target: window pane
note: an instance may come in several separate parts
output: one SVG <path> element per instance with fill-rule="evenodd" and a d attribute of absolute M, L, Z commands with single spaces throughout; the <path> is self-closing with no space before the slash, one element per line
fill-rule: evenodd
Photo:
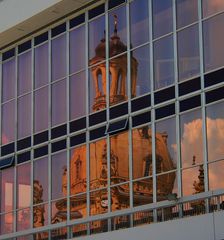
<path fill-rule="evenodd" d="M 194 194 L 204 192 L 204 172 L 203 165 L 200 165 L 200 166 L 184 170 L 183 172 L 182 170 L 182 190 L 183 196 L 191 195 Z"/>
<path fill-rule="evenodd" d="M 205 71 L 207 71 L 220 67 L 224 65 L 224 58 L 223 60 L 224 50 L 223 46 L 224 38 L 224 30 L 223 26 L 224 18 L 224 14 L 222 14 L 204 21 L 203 25 L 204 49 L 204 51 Z"/>
<path fill-rule="evenodd" d="M 178 28 L 180 28 L 190 24 L 198 20 L 198 2 L 194 0 L 177 0 L 177 24 Z"/>
<path fill-rule="evenodd" d="M 51 203 L 51 224 L 58 224 L 56 223 L 67 221 L 67 200 L 68 199 L 64 198 Z M 57 238 L 60 239 L 67 239 L 63 237 L 65 236 L 59 235 L 57 236 L 61 238 Z M 53 236 L 52 234 L 51 237 Z"/>
<path fill-rule="evenodd" d="M 34 206 L 33 209 L 33 226 L 34 228 L 39 227 L 45 226 L 48 225 L 48 204 L 42 204 L 40 205 Z M 40 239 L 47 239 L 43 237 L 47 237 L 44 233 L 40 233 L 38 234 L 37 234 Z M 40 238 L 41 237 L 43 238 Z"/>
<path fill-rule="evenodd" d="M 151 129 L 149 126 L 145 126 L 140 128 L 132 130 L 132 141 L 133 147 L 132 145 L 133 151 L 132 150 L 133 158 L 133 179 L 150 176 L 152 175 L 152 156 L 151 135 Z"/>
<path fill-rule="evenodd" d="M 86 53 L 85 42 L 85 26 L 82 26 L 71 31 L 70 34 L 70 73 L 73 73 L 85 67 L 85 57 Z"/>
<path fill-rule="evenodd" d="M 110 47 L 110 57 L 114 56 L 123 52 L 127 50 L 126 44 L 127 42 L 127 36 L 126 17 L 126 7 L 124 6 L 114 10 L 109 13 L 109 27 Z"/>
<path fill-rule="evenodd" d="M 31 91 L 32 82 L 31 78 L 31 68 L 32 66 L 31 51 L 30 51 L 23 54 L 18 57 L 18 95 L 21 95 L 27 92 Z"/>
<path fill-rule="evenodd" d="M 66 35 L 62 35 L 62 36 L 52 40 L 52 81 L 63 78 L 66 74 Z"/>
<path fill-rule="evenodd" d="M 66 100 L 66 80 L 62 80 L 58 82 L 53 84 L 52 87 L 52 126 L 57 125 L 66 121 L 66 114 L 67 110 L 66 105 L 67 107 Z"/>
<path fill-rule="evenodd" d="M 87 198 L 86 194 L 82 194 L 70 198 L 70 219 L 72 220 L 86 217 L 87 215 Z"/>
<path fill-rule="evenodd" d="M 6 213 L 8 214 L 1 215 L 0 218 L 1 225 L 0 226 L 0 233 L 1 235 L 11 233 L 13 232 L 14 218 L 14 217 L 13 213 Z"/>
<path fill-rule="evenodd" d="M 203 10 L 203 16 L 206 17 L 210 15 L 214 14 L 218 12 L 224 11 L 224 1 L 222 0 L 202 0 Z"/>
<path fill-rule="evenodd" d="M 209 190 L 213 190 L 222 189 L 224 188 L 224 180 L 223 176 L 224 166 L 224 161 L 220 161 L 208 165 L 209 171 Z"/>
<path fill-rule="evenodd" d="M 128 181 L 129 179 L 129 147 L 128 136 L 128 132 L 126 132 L 110 137 L 110 156 L 111 163 L 110 161 L 111 167 L 111 184 L 116 184 L 124 181 Z"/>
<path fill-rule="evenodd" d="M 164 174 L 157 176 L 156 181 L 157 179 L 156 187 L 157 185 L 157 201 L 161 201 L 168 200 L 168 196 L 169 194 L 178 193 L 177 182 L 177 173 L 175 172 L 170 172 L 172 173 Z"/>
<path fill-rule="evenodd" d="M 17 231 L 20 231 L 28 229 L 31 227 L 30 216 L 30 208 L 27 208 L 17 211 Z"/>
<path fill-rule="evenodd" d="M 70 184 L 71 188 L 69 192 L 72 195 L 79 193 L 85 192 L 86 190 L 86 145 L 84 145 L 71 150 L 70 170 Z"/>
<path fill-rule="evenodd" d="M 206 108 L 207 118 L 206 117 L 207 125 L 207 134 L 208 154 L 208 161 L 218 160 L 219 159 L 223 159 L 224 157 L 224 150 L 223 145 L 224 147 L 224 114 L 223 110 L 224 108 L 224 102 L 223 102 L 211 105 Z"/>
<path fill-rule="evenodd" d="M 48 87 L 44 87 L 34 92 L 34 131 L 37 132 L 41 131 L 48 128 L 48 121 L 49 117 L 48 108 L 48 101 L 49 103 L 48 96 Z"/>
<path fill-rule="evenodd" d="M 52 183 L 51 188 L 52 186 L 51 193 L 52 199 L 60 198 L 66 196 L 67 192 L 67 157 L 66 152 L 61 152 L 52 156 L 52 173 L 51 179 Z"/>
<path fill-rule="evenodd" d="M 13 59 L 9 61 L 2 64 L 2 85 L 3 83 L 2 90 L 2 102 L 4 102 L 10 99 L 15 97 L 15 81 L 16 83 L 15 74 L 15 59 Z"/>
<path fill-rule="evenodd" d="M 157 89 L 165 87 L 173 83 L 174 81 L 174 61 L 173 42 L 173 38 L 172 36 L 168 36 L 159 40 L 154 43 L 154 65 L 155 89 Z"/>
<path fill-rule="evenodd" d="M 96 111 L 103 109 L 106 107 L 106 66 L 105 62 L 104 62 L 100 64 L 95 66 L 95 67 L 90 68 L 89 75 L 89 112 Z"/>
<path fill-rule="evenodd" d="M 69 89 L 70 93 L 70 120 L 83 116 L 86 112 L 86 77 L 85 72 L 80 72 L 82 73 L 79 73 L 70 77 L 70 85 Z"/>
<path fill-rule="evenodd" d="M 6 212 L 9 212 L 13 210 L 14 189 L 14 168 L 10 168 L 2 171 L 0 174 L 1 186 L 0 184 L 1 190 L 1 203 L 0 208 L 1 206 L 0 213 Z"/>
<path fill-rule="evenodd" d="M 89 23 L 89 58 L 91 59 L 90 64 L 95 64 L 95 63 L 103 60 L 104 59 L 105 59 L 106 50 L 105 45 L 105 32 L 104 34 L 105 28 L 105 17 L 104 15 L 94 20 Z M 94 58 L 96 54 L 96 56 L 98 57 Z"/>
<path fill-rule="evenodd" d="M 142 47 L 132 51 L 131 56 L 131 62 L 132 72 L 131 70 L 132 78 L 132 85 L 131 83 L 132 91 L 132 97 L 139 96 L 144 94 L 150 92 L 150 68 L 149 49 L 149 45 Z"/>
<path fill-rule="evenodd" d="M 110 73 L 109 79 L 110 89 L 110 105 L 114 105 L 123 101 L 127 100 L 127 54 L 124 54 L 120 56 L 112 59 L 111 59 L 109 63 Z M 106 78 L 105 80 L 102 76 L 103 85 L 106 85 Z M 103 86 L 104 89 L 107 86 Z"/>
<path fill-rule="evenodd" d="M 156 123 L 156 173 L 167 172 L 165 171 L 170 171 L 176 168 L 177 161 L 176 136 L 176 125 L 175 118 L 171 118 L 166 120 Z"/>
<path fill-rule="evenodd" d="M 104 190 L 95 191 L 90 193 L 90 197 L 92 205 L 91 203 L 90 207 L 90 214 L 91 216 L 99 214 L 107 213 L 108 211 L 108 202 L 107 189 L 102 189 Z"/>
<path fill-rule="evenodd" d="M 144 179 L 137 181 L 133 182 L 133 203 L 134 207 L 142 205 L 149 204 L 153 202 L 153 179 L 152 177 L 150 178 Z"/>
<path fill-rule="evenodd" d="M 33 166 L 33 189 L 34 187 L 33 194 L 33 204 L 36 204 L 44 202 L 48 200 L 48 159 L 49 158 L 45 157 L 38 160 L 34 161 Z"/>
<path fill-rule="evenodd" d="M 102 140 L 94 142 L 90 144 L 90 189 L 93 189 L 105 187 L 107 186 L 107 180 L 108 176 L 107 171 L 107 146 L 106 139 L 102 139 Z"/>
<path fill-rule="evenodd" d="M 149 25 L 148 4 L 148 0 L 136 0 L 130 3 L 130 14 L 131 20 L 130 24 L 131 27 L 130 32 L 131 30 L 131 43 L 132 47 L 134 47 L 142 44 L 148 41 L 149 41 Z"/>
<path fill-rule="evenodd" d="M 35 88 L 41 87 L 42 86 L 48 83 L 48 70 L 49 66 L 48 62 L 48 54 L 49 52 L 48 43 L 46 43 L 36 48 L 35 49 L 35 62 L 34 71 Z"/>
<path fill-rule="evenodd" d="M 182 166 L 183 168 L 191 166 L 195 164 L 198 164 L 203 162 L 203 149 L 202 130 L 202 126 L 201 111 L 199 110 L 194 110 L 196 111 L 189 112 L 185 114 L 181 115 L 180 120 L 181 132 L 180 130 L 181 136 L 181 152 Z"/>
<path fill-rule="evenodd" d="M 28 94 L 18 99 L 18 139 L 28 136 L 31 134 L 31 94 Z"/>
<path fill-rule="evenodd" d="M 199 74 L 200 70 L 200 66 L 199 49 L 198 24 L 193 26 L 185 29 L 179 32 L 178 33 L 177 38 L 178 36 L 178 57 L 179 81 L 190 78 L 194 77 L 194 76 Z"/>
<path fill-rule="evenodd" d="M 6 144 L 12 141 L 14 141 L 15 137 L 15 102 L 14 100 L 2 105 L 2 144 Z"/>
<path fill-rule="evenodd" d="M 167 1 L 161 0 L 153 0 L 153 37 L 156 38 L 163 35 L 173 31 L 173 17 L 172 0 L 165 0 Z"/>
<path fill-rule="evenodd" d="M 31 203 L 31 183 L 30 185 L 31 178 L 30 163 L 26 163 L 28 164 L 19 165 L 17 168 L 17 205 L 17 209 L 22 208 L 29 207 Z"/>

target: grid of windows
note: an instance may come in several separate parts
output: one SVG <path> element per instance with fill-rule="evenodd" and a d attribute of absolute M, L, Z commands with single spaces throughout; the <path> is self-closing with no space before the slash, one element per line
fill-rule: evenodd
<path fill-rule="evenodd" d="M 19 45 L 15 48 L 2 53 L 1 70 L 1 137 L 0 184 L 1 200 L 0 209 L 1 235 L 73 220 L 82 219 L 104 213 L 109 214 L 119 210 L 167 200 L 170 194 L 175 194 L 179 197 L 191 196 L 202 192 L 224 188 L 224 183 L 221 179 L 224 165 L 223 136 L 224 129 L 223 72 L 222 41 L 224 34 L 221 26 L 224 20 L 224 4 L 219 0 L 220 6 L 215 6 L 212 0 L 193 1 L 189 0 L 164 1 L 160 0 L 134 0 L 132 1 L 117 1 L 117 7 L 110 1 L 95 7 Z M 99 227 L 97 222 L 87 227 L 84 222 L 73 231 L 83 233 Z M 49 235 L 58 237 L 55 231 L 45 231 L 38 239 L 47 239 Z M 68 230 L 64 228 L 59 231 L 66 235 Z M 102 221 L 101 225 L 110 226 Z"/>

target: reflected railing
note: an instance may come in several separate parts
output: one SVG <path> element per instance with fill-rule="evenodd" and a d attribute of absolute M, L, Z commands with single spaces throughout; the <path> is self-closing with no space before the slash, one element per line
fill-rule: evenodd
<path fill-rule="evenodd" d="M 171 201 L 165 201 L 153 204 L 135 207 L 136 208 L 122 210 L 106 214 L 102 214 L 83 219 L 74 220 L 53 225 L 42 227 L 35 230 L 35 234 L 32 229 L 17 233 L 13 237 L 17 237 L 17 240 L 24 236 L 24 237 L 31 234 L 33 237 L 28 239 L 46 239 L 48 232 L 52 235 L 53 239 L 64 239 L 61 237 L 74 238 L 78 238 L 82 236 L 92 235 L 96 234 L 139 226 L 159 222 L 171 221 L 172 220 L 211 213 L 224 210 L 224 190 L 220 191 L 213 191 L 205 193 L 201 193 L 193 196 L 186 197 L 183 199 L 179 199 Z M 11 235 L 1 235 L 0 239 L 13 239 Z"/>

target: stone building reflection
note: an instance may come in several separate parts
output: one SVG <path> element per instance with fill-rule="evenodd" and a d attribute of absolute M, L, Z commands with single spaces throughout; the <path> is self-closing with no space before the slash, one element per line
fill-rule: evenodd
<path fill-rule="evenodd" d="M 108 154 L 107 150 L 108 148 L 106 139 L 102 139 L 98 141 L 90 143 L 90 170 L 89 168 L 90 178 L 89 187 L 91 191 L 90 194 L 90 214 L 94 215 L 108 212 L 108 178 L 110 177 L 110 181 L 111 211 L 121 210 L 130 207 L 130 187 L 129 183 L 130 179 L 129 172 L 129 147 L 130 145 L 127 131 L 126 131 L 110 137 L 110 166 L 108 166 Z M 70 167 L 70 189 L 67 189 L 67 168 L 63 169 L 62 182 L 63 183 L 62 190 L 65 197 L 55 202 L 56 213 L 52 218 L 52 223 L 67 221 L 67 191 L 69 191 L 70 196 L 70 219 L 77 219 L 86 217 L 87 213 L 87 205 L 86 192 L 87 188 L 86 171 L 86 145 L 76 148 L 71 152 Z M 153 201 L 153 185 L 152 176 L 153 172 L 152 153 L 152 145 L 151 140 L 152 136 L 150 127 L 146 126 L 132 131 L 133 147 L 133 178 L 137 180 L 133 184 L 133 200 L 134 206 L 150 203 Z M 165 200 L 167 195 L 173 191 L 176 174 L 172 171 L 175 167 L 169 152 L 167 145 L 167 139 L 168 135 L 165 133 L 156 132 L 156 173 L 170 172 L 157 179 L 157 200 Z M 106 44 L 105 39 L 102 39 L 100 44 L 95 49 L 96 56 L 90 60 L 91 72 L 94 81 L 95 95 L 93 106 L 93 111 L 97 111 L 106 107 L 106 77 L 105 50 Z M 126 84 L 127 66 L 127 55 L 125 54 L 110 60 L 109 68 L 110 78 L 110 105 L 114 105 L 127 99 L 127 88 Z M 110 39 L 109 46 L 110 58 L 127 50 L 127 46 L 124 45 L 117 34 L 117 26 L 115 23 L 114 34 Z M 138 60 L 131 55 L 131 92 L 132 96 L 136 96 L 136 89 Z M 45 225 L 43 217 L 44 212 L 44 208 L 38 208 L 34 210 L 35 218 L 35 226 Z M 36 183 L 36 187 L 34 191 L 38 192 L 37 197 L 41 203 L 41 186 Z M 110 168 L 110 176 L 107 169 Z"/>

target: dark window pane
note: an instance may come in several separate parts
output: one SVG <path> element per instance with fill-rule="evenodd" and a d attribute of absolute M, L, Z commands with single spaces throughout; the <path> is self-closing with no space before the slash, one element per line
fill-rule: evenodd
<path fill-rule="evenodd" d="M 180 84 L 179 85 L 179 90 L 178 88 L 179 96 L 180 96 L 196 91 L 201 89 L 201 80 L 199 76 L 198 78 L 196 78 L 192 80 L 184 82 Z"/>
<path fill-rule="evenodd" d="M 161 0 L 154 0 L 152 1 L 153 7 L 153 34 L 154 38 L 161 36 L 170 32 L 173 31 L 172 25 L 173 23 L 173 17 L 172 0 L 165 0 L 167 1 Z"/>
<path fill-rule="evenodd" d="M 17 158 L 17 162 L 18 164 L 23 163 L 30 160 L 31 158 L 31 153 L 29 150 L 28 152 L 24 152 L 24 153 L 18 155 Z"/>
<path fill-rule="evenodd" d="M 66 35 L 62 35 L 62 36 L 52 40 L 52 81 L 63 78 L 66 74 Z"/>
<path fill-rule="evenodd" d="M 145 46 L 137 49 L 131 52 L 131 79 L 132 83 L 131 84 L 132 91 L 131 93 L 132 97 L 134 97 L 142 95 L 146 93 L 150 92 L 151 87 L 150 84 L 150 67 L 149 50 L 149 46 L 147 45 Z"/>
<path fill-rule="evenodd" d="M 48 128 L 49 117 L 48 102 L 49 104 L 48 93 L 48 87 L 44 87 L 34 92 L 34 130 L 35 132 L 39 132 Z"/>
<path fill-rule="evenodd" d="M 224 61 L 222 56 L 224 55 L 224 50 L 223 46 L 224 38 L 224 30 L 222 26 L 223 26 L 224 18 L 224 14 L 221 14 L 216 16 L 205 21 L 204 20 L 203 27 L 204 48 L 204 52 L 205 70 L 206 72 L 220 67 L 224 65 Z"/>
<path fill-rule="evenodd" d="M 100 5 L 94 8 L 89 11 L 89 19 L 91 19 L 105 12 L 105 5 L 103 4 Z"/>
<path fill-rule="evenodd" d="M 209 73 L 204 76 L 205 83 L 205 87 L 208 87 L 219 83 L 224 82 L 224 70 L 222 67 L 222 69 Z"/>
<path fill-rule="evenodd" d="M 220 88 L 219 88 L 212 91 L 206 93 L 206 103 L 210 103 L 216 101 L 217 101 L 224 98 L 223 91 L 224 93 L 224 87 Z"/>
<path fill-rule="evenodd" d="M 48 67 L 49 69 L 48 62 L 49 64 L 48 57 L 48 43 L 46 43 L 36 48 L 34 53 L 35 55 L 35 60 L 34 58 L 35 63 L 34 68 L 34 74 L 35 88 L 41 87 L 42 86 L 48 83 Z"/>
<path fill-rule="evenodd" d="M 86 134 L 84 133 L 77 135 L 70 138 L 70 147 L 81 144 L 86 142 Z"/>
<path fill-rule="evenodd" d="M 208 161 L 211 161 L 220 159 L 224 159 L 224 147 L 223 149 L 224 143 L 224 134 L 223 136 L 224 130 L 224 111 L 223 113 L 224 106 L 224 102 L 220 102 L 220 103 L 213 104 L 207 107 L 206 109 L 207 119 L 206 117 L 207 129 L 207 135 L 208 155 Z"/>
<path fill-rule="evenodd" d="M 70 32 L 70 73 L 73 73 L 78 71 L 79 70 L 84 68 L 85 66 L 85 57 L 86 53 L 85 42 L 85 26 L 81 26 L 81 27 L 75 29 Z"/>
<path fill-rule="evenodd" d="M 181 137 L 181 152 L 182 166 L 183 168 L 191 166 L 195 164 L 198 164 L 203 162 L 203 150 L 202 129 L 202 121 L 201 112 L 200 110 L 196 110 L 184 114 L 180 116 L 180 121 L 181 133 L 180 131 Z"/>
<path fill-rule="evenodd" d="M 9 144 L 8 144 L 1 147 L 1 154 L 2 156 L 7 155 L 11 153 L 15 152 L 15 143 L 14 142 Z"/>
<path fill-rule="evenodd" d="M 123 103 L 125 104 L 121 104 L 117 106 L 110 108 L 110 119 L 115 119 L 113 118 L 119 117 L 123 115 L 128 114 L 128 103 Z"/>
<path fill-rule="evenodd" d="M 64 79 L 52 85 L 52 126 L 60 124 L 66 121 L 66 114 L 67 110 L 66 105 L 67 107 L 66 100 L 66 80 Z"/>
<path fill-rule="evenodd" d="M 71 77 L 70 78 L 70 88 L 69 86 L 70 92 L 70 120 L 81 117 L 81 116 L 86 115 L 86 77 L 85 72 L 81 72 L 81 73 L 76 74 Z"/>
<path fill-rule="evenodd" d="M 66 23 L 64 23 L 62 24 L 57 26 L 53 28 L 51 32 L 52 34 L 51 33 L 52 37 L 54 37 L 60 34 L 61 33 L 65 32 L 66 30 Z"/>
<path fill-rule="evenodd" d="M 53 139 L 67 134 L 67 125 L 65 124 L 60 126 L 59 126 L 51 129 L 51 139 Z"/>
<path fill-rule="evenodd" d="M 106 111 L 100 111 L 100 112 L 93 114 L 89 116 L 89 125 L 92 126 L 106 121 Z"/>
<path fill-rule="evenodd" d="M 15 140 L 15 102 L 14 100 L 2 105 L 2 134 L 1 138 L 2 140 L 2 144 L 6 144 Z"/>
<path fill-rule="evenodd" d="M 34 38 L 34 45 L 37 45 L 42 43 L 48 40 L 48 32 L 44 32 L 46 33 L 43 33 L 39 35 Z"/>
<path fill-rule="evenodd" d="M 198 2 L 194 0 L 177 0 L 177 5 L 176 3 L 177 9 L 177 24 L 178 28 L 180 28 L 190 24 L 198 20 Z"/>
<path fill-rule="evenodd" d="M 132 47 L 134 47 L 142 44 L 149 41 L 149 27 L 148 0 L 136 0 L 130 3 L 130 16 L 131 22 L 130 21 L 131 30 L 130 28 L 131 34 L 131 43 Z"/>
<path fill-rule="evenodd" d="M 98 128 L 91 131 L 90 132 L 90 140 L 92 140 L 106 136 L 105 135 L 106 127 L 104 126 L 99 128 Z"/>
<path fill-rule="evenodd" d="M 146 108 L 151 106 L 151 95 L 148 95 L 134 100 L 132 100 L 131 104 L 132 112 L 133 112 Z"/>
<path fill-rule="evenodd" d="M 126 129 L 128 121 L 128 119 L 124 119 L 122 120 L 121 120 L 117 122 L 109 123 L 108 126 L 106 133 L 108 134 L 122 130 Z"/>
<path fill-rule="evenodd" d="M 165 37 L 155 42 L 154 43 L 154 79 L 155 77 L 154 84 L 154 88 L 157 89 L 165 87 L 173 83 L 174 81 L 174 63 L 173 36 L 171 35 L 172 36 Z"/>
<path fill-rule="evenodd" d="M 24 96 L 23 96 L 18 99 L 18 135 L 18 139 L 24 138 L 25 137 L 31 135 L 31 94 L 29 94 Z"/>
<path fill-rule="evenodd" d="M 3 168 L 8 168 L 14 165 L 15 161 L 15 157 L 13 155 L 12 157 L 8 157 L 4 159 L 1 159 L 0 162 L 0 170 L 5 169 Z"/>
<path fill-rule="evenodd" d="M 180 101 L 180 112 L 181 112 L 191 109 L 195 108 L 201 105 L 201 96 L 199 95 L 197 96 L 193 96 L 195 97 L 190 98 Z"/>
<path fill-rule="evenodd" d="M 7 51 L 2 54 L 2 61 L 4 61 L 14 56 L 15 56 L 15 48 L 14 48 L 12 49 L 11 49 Z"/>
<path fill-rule="evenodd" d="M 70 28 L 71 28 L 75 27 L 85 22 L 85 14 L 82 14 L 80 15 L 76 17 L 75 17 L 69 21 L 70 25 L 69 24 Z"/>
<path fill-rule="evenodd" d="M 172 105 L 169 105 L 156 109 L 156 119 L 160 119 L 165 117 L 170 116 L 174 114 L 175 114 L 175 104 L 170 104 Z"/>
<path fill-rule="evenodd" d="M 34 149 L 34 158 L 39 158 L 40 157 L 48 154 L 48 146 L 44 146 L 39 148 Z"/>
<path fill-rule="evenodd" d="M 34 136 L 34 143 L 35 145 L 38 144 L 42 143 L 46 141 L 48 141 L 48 131 L 44 131 L 44 132 L 39 133 L 35 135 Z"/>
<path fill-rule="evenodd" d="M 24 52 L 29 49 L 31 48 L 31 40 L 28 41 L 23 43 L 18 46 L 18 53 L 20 53 Z"/>
<path fill-rule="evenodd" d="M 52 153 L 65 149 L 66 149 L 66 140 L 62 140 L 57 142 L 52 143 Z"/>
<path fill-rule="evenodd" d="M 178 37 L 178 63 L 179 77 L 179 81 L 181 81 L 185 79 L 191 78 L 200 73 L 200 68 L 199 47 L 199 41 L 198 26 L 197 24 L 195 25 L 178 32 L 177 39 Z"/>
<path fill-rule="evenodd" d="M 151 112 L 145 112 L 147 113 L 140 114 L 136 116 L 133 116 L 132 119 L 132 125 L 133 127 L 143 124 L 147 123 L 151 121 Z"/>
<path fill-rule="evenodd" d="M 125 0 L 109 0 L 109 9 L 110 9 L 119 5 L 125 2 Z"/>
<path fill-rule="evenodd" d="M 167 101 L 168 100 L 175 98 L 175 89 L 174 87 L 170 87 L 165 89 L 164 89 L 160 91 L 154 93 L 156 94 L 154 94 L 155 104 L 156 104 Z"/>
<path fill-rule="evenodd" d="M 71 122 L 70 123 L 69 128 L 70 126 L 70 133 L 73 132 L 78 131 L 82 129 L 86 128 L 86 119 L 85 117 L 77 120 L 75 120 Z"/>
<path fill-rule="evenodd" d="M 31 146 L 31 137 L 27 137 L 27 138 L 19 140 L 18 142 L 17 140 L 17 151 L 27 148 Z"/>
<path fill-rule="evenodd" d="M 31 78 L 32 78 L 31 73 L 31 63 L 32 65 L 31 56 L 31 51 L 30 51 L 23 54 L 18 57 L 18 95 L 21 95 L 27 92 L 31 91 L 31 87 L 32 83 Z"/>
<path fill-rule="evenodd" d="M 2 69 L 2 102 L 4 102 L 12 98 L 14 98 L 16 93 L 15 90 L 16 75 L 15 70 L 15 59 L 13 59 L 8 61 L 4 63 L 3 62 Z"/>

